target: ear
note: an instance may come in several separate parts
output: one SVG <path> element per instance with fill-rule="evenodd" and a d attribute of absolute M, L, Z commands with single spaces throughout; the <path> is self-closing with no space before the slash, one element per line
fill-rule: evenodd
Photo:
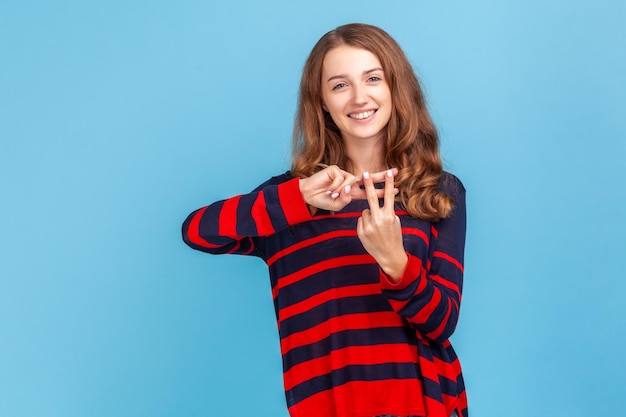
<path fill-rule="evenodd" d="M 322 100 L 322 107 L 324 111 L 328 112 L 328 110 L 324 102 Z"/>

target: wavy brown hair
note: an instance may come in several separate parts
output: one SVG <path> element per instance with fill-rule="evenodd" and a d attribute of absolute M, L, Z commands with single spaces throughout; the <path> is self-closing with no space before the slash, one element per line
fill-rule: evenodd
<path fill-rule="evenodd" d="M 315 45 L 305 64 L 300 86 L 298 107 L 295 120 L 291 174 L 302 178 L 310 176 L 327 165 L 336 165 L 345 169 L 351 166 L 345 151 L 340 132 L 327 111 L 323 111 L 322 94 L 322 73 L 323 61 L 328 51 L 343 44 L 367 50 L 378 56 L 391 92 L 393 107 L 383 140 L 383 161 L 389 167 L 397 167 L 399 172 L 395 178 L 395 185 L 400 190 L 398 198 L 412 216 L 430 221 L 437 221 L 448 216 L 453 206 L 452 198 L 439 189 L 438 185 L 443 172 L 436 129 L 428 112 L 419 82 L 406 56 L 395 40 L 382 29 L 367 24 L 348 24 L 326 33 Z"/>

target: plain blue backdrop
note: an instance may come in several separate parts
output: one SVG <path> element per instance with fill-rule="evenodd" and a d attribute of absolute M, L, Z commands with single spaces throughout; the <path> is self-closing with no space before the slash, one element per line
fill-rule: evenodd
<path fill-rule="evenodd" d="M 214 257 L 187 249 L 180 239 L 180 224 L 190 211 L 219 199 L 246 192 L 289 166 L 291 132 L 301 68 L 312 46 L 323 33 L 341 24 L 358 21 L 381 26 L 401 43 L 423 82 L 433 116 L 440 130 L 445 166 L 463 180 L 468 191 L 468 229 L 464 299 L 459 326 L 453 339 L 465 372 L 472 417 L 592 417 L 620 413 L 626 393 L 626 324 L 624 251 L 626 188 L 626 4 L 623 0 L 539 1 L 313 1 L 60 1 L 2 1 L 0 15 L 0 417 L 156 416 L 286 417 L 278 342 L 266 268 L 259 260 L 233 256 Z"/>

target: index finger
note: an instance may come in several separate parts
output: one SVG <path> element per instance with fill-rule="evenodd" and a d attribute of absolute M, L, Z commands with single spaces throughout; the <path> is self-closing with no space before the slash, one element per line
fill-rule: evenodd
<path fill-rule="evenodd" d="M 363 172 L 362 179 L 364 185 L 365 191 L 369 206 L 370 206 L 370 210 L 375 210 L 380 208 L 378 197 L 375 189 L 373 180 L 370 175 L 367 171 Z"/>
<path fill-rule="evenodd" d="M 392 170 L 388 170 L 385 175 L 384 199 L 383 208 L 387 211 L 395 212 L 394 206 L 395 202 L 395 197 L 394 176 Z"/>

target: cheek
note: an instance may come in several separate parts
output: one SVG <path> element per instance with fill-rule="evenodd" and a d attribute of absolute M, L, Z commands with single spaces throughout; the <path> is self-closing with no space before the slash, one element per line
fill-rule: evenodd
<path fill-rule="evenodd" d="M 341 103 L 337 100 L 328 100 L 330 101 L 325 101 L 325 103 L 326 111 L 330 113 L 334 120 L 339 117 L 343 114 L 343 108 L 342 103 Z"/>

